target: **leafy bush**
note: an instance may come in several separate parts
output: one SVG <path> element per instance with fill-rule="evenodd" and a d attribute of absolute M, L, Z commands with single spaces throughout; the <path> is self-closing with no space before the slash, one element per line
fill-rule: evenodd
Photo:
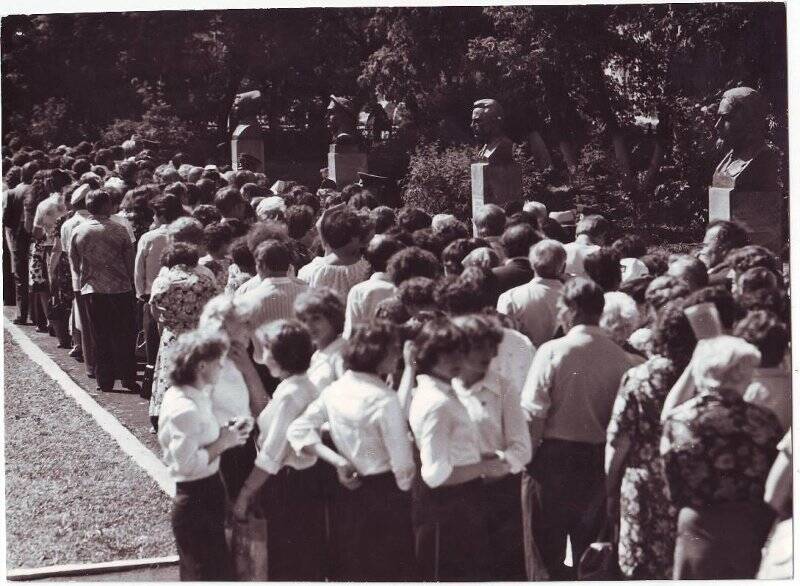
<path fill-rule="evenodd" d="M 459 145 L 444 147 L 439 141 L 434 142 L 420 145 L 411 155 L 405 185 L 404 201 L 406 205 L 420 207 L 430 214 L 449 213 L 463 220 L 471 217 L 471 179 L 470 166 L 478 154 L 478 148 L 470 145 Z M 515 149 L 515 161 L 522 166 L 522 191 L 524 200 L 537 199 L 548 205 L 551 192 L 546 189 L 551 171 L 538 169 L 524 147 L 517 145 Z"/>

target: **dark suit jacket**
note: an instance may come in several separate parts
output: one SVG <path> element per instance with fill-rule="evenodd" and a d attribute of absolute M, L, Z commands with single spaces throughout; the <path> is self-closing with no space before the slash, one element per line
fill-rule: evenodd
<path fill-rule="evenodd" d="M 513 288 L 527 283 L 533 279 L 534 273 L 527 258 L 517 257 L 508 260 L 505 264 L 491 269 L 497 278 L 498 288 L 501 293 Z"/>

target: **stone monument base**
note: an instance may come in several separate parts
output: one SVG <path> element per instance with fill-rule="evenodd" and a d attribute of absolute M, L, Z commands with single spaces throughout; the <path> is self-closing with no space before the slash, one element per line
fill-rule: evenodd
<path fill-rule="evenodd" d="M 241 164 L 243 156 L 248 158 L 251 163 L 249 168 L 254 172 L 264 172 L 265 166 L 265 156 L 263 136 L 259 127 L 255 124 L 240 124 L 235 129 L 232 137 L 231 146 L 231 165 L 234 170 L 239 170 L 243 168 Z"/>
<path fill-rule="evenodd" d="M 520 165 L 513 163 L 506 165 L 494 165 L 483 162 L 471 164 L 472 216 L 483 206 L 490 203 L 502 206 L 511 201 L 522 200 L 522 177 Z"/>
<path fill-rule="evenodd" d="M 328 152 L 328 178 L 335 182 L 339 190 L 347 185 L 355 182 L 359 179 L 358 172 L 364 173 L 368 171 L 367 164 L 367 157 L 366 153 L 358 152 L 343 153 L 337 152 Z"/>
<path fill-rule="evenodd" d="M 782 194 L 774 191 L 741 191 L 729 188 L 709 187 L 709 221 L 720 220 L 736 221 L 746 227 L 751 234 L 751 243 L 764 246 L 780 256 L 787 242 L 783 230 L 784 203 Z"/>

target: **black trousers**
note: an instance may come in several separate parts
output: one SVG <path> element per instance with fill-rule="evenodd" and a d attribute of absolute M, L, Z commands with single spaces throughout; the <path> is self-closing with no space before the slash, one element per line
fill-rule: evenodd
<path fill-rule="evenodd" d="M 761 560 L 762 549 L 775 515 L 765 503 L 751 503 L 743 502 L 711 505 L 698 509 L 684 507 L 679 512 L 673 580 L 688 579 L 755 579 Z"/>
<path fill-rule="evenodd" d="M 268 577 L 270 581 L 321 581 L 324 577 L 326 545 L 325 540 L 325 508 L 320 473 L 324 464 L 318 463 L 306 470 L 296 470 L 290 467 L 283 467 L 278 474 L 268 480 L 262 490 L 261 499 L 267 522 Z"/>
<path fill-rule="evenodd" d="M 27 234 L 19 234 L 15 237 L 16 242 L 8 244 L 15 248 L 13 255 L 13 266 L 15 289 L 15 297 L 17 308 L 17 317 L 23 320 L 27 320 L 29 308 L 29 238 Z"/>
<path fill-rule="evenodd" d="M 339 581 L 391 581 L 410 580 L 415 578 L 415 569 L 410 494 L 398 489 L 393 472 L 382 474 L 363 477 L 362 484 L 358 489 L 350 490 L 340 485 L 334 498 L 335 524 L 335 543 L 337 547 L 339 564 Z"/>
<path fill-rule="evenodd" d="M 489 579 L 488 570 L 489 547 L 485 512 L 482 507 L 483 501 L 483 487 L 480 479 L 458 485 L 431 489 L 418 478 L 412 490 L 412 518 L 414 526 L 415 552 L 419 580 L 447 580 L 470 581 Z"/>
<path fill-rule="evenodd" d="M 2 259 L 3 281 L 3 305 L 16 305 L 15 291 L 14 273 L 11 253 L 7 243 L 6 230 L 2 228 L 2 247 L 3 255 Z"/>
<path fill-rule="evenodd" d="M 533 506 L 532 530 L 534 539 L 551 580 L 562 580 L 574 578 L 574 572 L 583 553 L 597 537 L 605 522 L 605 496 L 604 445 L 552 439 L 544 439 L 527 471 L 540 485 L 540 501 Z M 573 569 L 565 567 L 563 563 L 566 552 L 566 537 L 571 538 Z"/>
<path fill-rule="evenodd" d="M 157 321 L 152 314 L 149 303 L 139 300 L 139 305 L 142 317 L 142 328 L 144 332 L 145 340 L 146 360 L 148 365 L 155 365 L 156 358 L 160 342 L 160 334 L 157 325 Z"/>
<path fill-rule="evenodd" d="M 489 579 L 504 581 L 527 581 L 526 573 L 521 493 L 521 475 L 517 473 L 492 482 L 484 482 L 482 489 L 482 506 L 486 516 L 487 532 L 489 546 L 488 565 Z"/>
<path fill-rule="evenodd" d="M 189 482 L 177 482 L 173 505 L 171 522 L 179 557 L 179 571 L 181 581 L 229 581 L 235 579 L 229 550 L 225 538 L 224 528 L 225 516 L 225 491 L 219 475 L 214 475 L 203 479 Z"/>
<path fill-rule="evenodd" d="M 135 298 L 132 292 L 109 294 L 92 293 L 80 296 L 85 302 L 95 346 L 96 374 L 97 384 L 102 388 L 112 388 L 115 380 L 132 381 L 136 380 L 136 365 L 135 350 L 136 336 L 135 313 Z"/>

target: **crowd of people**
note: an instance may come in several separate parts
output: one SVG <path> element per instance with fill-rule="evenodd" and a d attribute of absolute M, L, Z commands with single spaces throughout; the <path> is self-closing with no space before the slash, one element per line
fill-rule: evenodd
<path fill-rule="evenodd" d="M 636 579 L 739 578 L 780 575 L 786 561 L 772 551 L 791 516 L 791 406 L 788 281 L 780 261 L 766 248 L 748 243 L 748 232 L 734 222 L 712 221 L 698 250 L 684 254 L 651 253 L 641 237 L 623 233 L 602 215 L 582 215 L 574 225 L 563 225 L 530 193 L 530 201 L 484 206 L 468 223 L 408 206 L 393 210 L 362 185 L 314 189 L 287 180 L 271 186 L 264 173 L 189 164 L 181 153 L 162 163 L 152 151 L 89 144 L 35 151 L 16 140 L 4 148 L 4 243 L 12 263 L 17 323 L 51 333 L 95 381 L 100 392 L 120 386 L 149 399 L 149 416 L 177 490 L 171 518 L 183 580 L 226 580 L 236 576 L 225 525 L 255 516 L 266 520 L 269 580 L 563 580 L 581 578 L 581 557 L 597 541 L 613 542 L 621 577 Z M 144 375 L 137 372 L 137 353 L 144 355 Z"/>

